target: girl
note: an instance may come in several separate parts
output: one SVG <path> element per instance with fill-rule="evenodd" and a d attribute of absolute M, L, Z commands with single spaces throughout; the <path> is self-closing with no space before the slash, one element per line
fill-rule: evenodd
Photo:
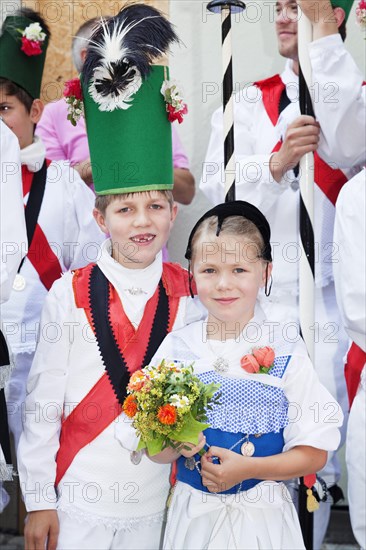
<path fill-rule="evenodd" d="M 164 544 L 165 549 L 298 549 L 304 546 L 296 511 L 288 492 L 282 481 L 316 472 L 326 463 L 327 451 L 336 449 L 340 439 L 339 430 L 343 417 L 339 406 L 319 382 L 300 337 L 287 339 L 286 326 L 267 321 L 257 302 L 257 294 L 263 287 L 268 296 L 272 262 L 269 224 L 260 211 L 249 203 L 237 201 L 220 205 L 207 212 L 198 222 L 190 235 L 186 256 L 189 261 L 200 299 L 208 311 L 207 320 L 194 323 L 168 335 L 155 356 L 156 362 L 168 359 L 194 364 L 195 372 L 203 381 L 221 383 L 220 404 L 208 411 L 209 428 L 202 434 L 198 445 L 183 444 L 179 453 L 169 448 L 152 458 L 160 462 L 178 461 L 177 480 L 169 512 Z"/>

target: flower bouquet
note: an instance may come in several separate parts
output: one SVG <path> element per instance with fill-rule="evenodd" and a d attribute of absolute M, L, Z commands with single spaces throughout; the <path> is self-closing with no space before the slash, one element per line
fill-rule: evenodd
<path fill-rule="evenodd" d="M 169 363 L 162 361 L 157 367 L 149 366 L 137 371 L 132 375 L 127 389 L 128 395 L 124 401 L 123 408 L 124 413 L 133 420 L 133 425 L 140 439 L 138 450 L 146 448 L 151 456 L 157 454 L 167 447 L 177 448 L 180 442 L 187 442 L 197 445 L 199 433 L 209 427 L 207 420 L 206 411 L 212 408 L 212 404 L 218 404 L 216 393 L 219 388 L 219 384 L 205 384 L 193 374 L 193 365 L 186 366 L 178 363 Z"/>

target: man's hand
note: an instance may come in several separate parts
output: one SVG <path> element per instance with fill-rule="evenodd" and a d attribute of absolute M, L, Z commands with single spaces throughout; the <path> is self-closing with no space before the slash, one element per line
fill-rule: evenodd
<path fill-rule="evenodd" d="M 27 517 L 24 531 L 25 539 L 25 550 L 52 550 L 56 550 L 59 531 L 59 522 L 57 512 L 56 510 L 43 510 L 39 511 L 30 512 Z"/>
<path fill-rule="evenodd" d="M 312 116 L 302 115 L 296 119 L 293 123 L 288 126 L 285 138 L 281 148 L 277 153 L 273 154 L 270 160 L 270 169 L 275 181 L 280 182 L 287 171 L 294 168 L 305 154 L 316 151 L 318 146 L 320 131 L 320 127 L 317 121 Z"/>
<path fill-rule="evenodd" d="M 338 34 L 338 25 L 344 20 L 344 11 L 340 8 L 332 9 L 331 0 L 296 0 L 301 9 L 303 14 L 306 15 L 313 25 L 314 37 L 313 35 L 314 40 L 333 34 Z"/>

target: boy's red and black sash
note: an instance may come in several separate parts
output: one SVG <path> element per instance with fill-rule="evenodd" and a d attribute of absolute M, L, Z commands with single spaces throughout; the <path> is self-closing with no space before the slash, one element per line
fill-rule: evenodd
<path fill-rule="evenodd" d="M 62 275 L 62 269 L 60 263 L 56 255 L 53 251 L 42 229 L 38 223 L 38 219 L 44 194 L 47 176 L 47 169 L 51 161 L 45 160 L 41 169 L 34 173 L 29 171 L 26 165 L 22 165 L 23 198 L 29 195 L 27 204 L 25 208 L 25 215 L 29 248 L 26 258 L 30 261 L 37 272 L 42 283 L 48 291 L 54 282 Z M 24 262 L 24 258 L 19 266 L 18 273 L 19 273 Z"/>
<path fill-rule="evenodd" d="M 332 203 L 335 206 L 339 193 L 343 186 L 348 180 L 345 174 L 340 169 L 334 169 L 330 166 L 315 152 L 314 155 L 314 179 L 317 185 Z M 286 102 L 282 101 L 285 94 L 288 105 L 290 102 L 286 93 L 286 87 L 279 74 L 264 80 L 259 81 L 254 84 L 261 90 L 263 103 L 268 116 L 274 126 L 277 124 L 281 110 L 286 106 Z M 279 151 L 282 145 L 281 139 L 273 148 L 272 153 Z"/>
<path fill-rule="evenodd" d="M 55 484 L 57 486 L 78 452 L 85 446 L 93 441 L 103 430 L 107 428 L 121 412 L 128 382 L 132 373 L 148 364 L 167 333 L 171 331 L 175 321 L 181 296 L 189 296 L 188 273 L 179 266 L 172 264 L 164 264 L 162 278 L 154 294 L 146 304 L 143 317 L 137 329 L 133 327 L 124 310 L 118 294 L 97 265 L 91 265 L 75 272 L 73 282 L 76 306 L 84 308 L 86 315 L 96 337 L 97 343 L 106 371 L 86 396 L 62 423 L 60 439 L 60 446 L 57 456 L 57 470 Z M 98 411 L 97 420 L 91 421 L 85 413 L 91 405 Z"/>

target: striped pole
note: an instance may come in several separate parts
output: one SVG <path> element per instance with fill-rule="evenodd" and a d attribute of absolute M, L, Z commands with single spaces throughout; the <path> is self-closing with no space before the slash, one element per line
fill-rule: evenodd
<path fill-rule="evenodd" d="M 315 285 L 314 223 L 314 155 L 310 152 L 300 160 L 300 242 L 301 252 L 299 274 L 299 304 L 301 333 L 305 342 L 310 359 L 314 362 Z M 300 63 L 299 78 L 300 108 L 301 114 L 314 116 L 314 112 L 309 89 L 312 84 L 312 70 L 307 47 L 312 40 L 312 24 L 299 8 L 298 39 L 299 65 Z M 314 480 L 309 482 L 311 475 L 308 479 L 300 478 L 299 507 L 299 518 L 306 549 L 313 550 L 313 514 L 307 510 L 307 490 Z"/>
<path fill-rule="evenodd" d="M 224 143 L 224 161 L 225 183 L 225 201 L 235 201 L 235 161 L 234 138 L 233 87 L 232 48 L 231 21 L 231 14 L 239 12 L 245 9 L 245 4 L 240 0 L 213 0 L 208 4 L 207 9 L 213 12 L 221 12 L 222 26 L 222 49 L 223 71 L 223 103 L 224 133 L 223 137 Z"/>
<path fill-rule="evenodd" d="M 314 363 L 314 329 L 315 309 L 314 268 L 315 270 L 314 240 L 314 155 L 310 152 L 300 160 L 300 241 L 301 251 L 299 279 L 300 286 L 299 291 L 300 323 L 301 330 L 310 358 Z M 312 84 L 312 70 L 307 48 L 308 44 L 312 41 L 312 25 L 308 18 L 300 12 L 298 27 L 298 41 L 300 69 L 299 79 L 300 93 L 300 108 L 301 114 L 315 116 L 309 89 Z"/>

